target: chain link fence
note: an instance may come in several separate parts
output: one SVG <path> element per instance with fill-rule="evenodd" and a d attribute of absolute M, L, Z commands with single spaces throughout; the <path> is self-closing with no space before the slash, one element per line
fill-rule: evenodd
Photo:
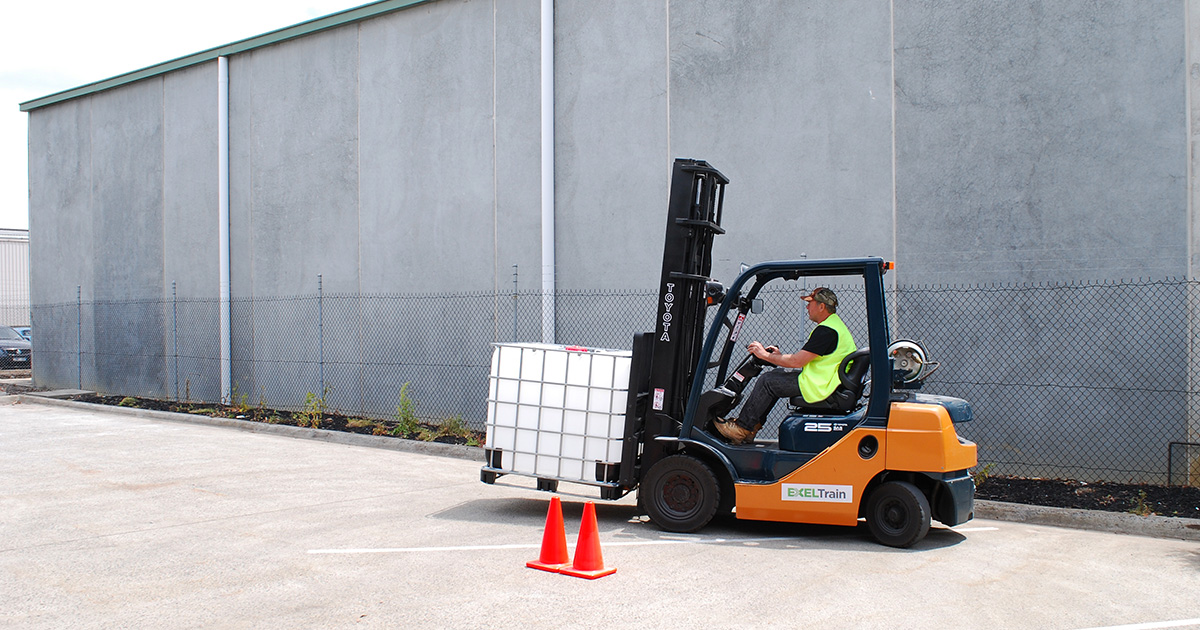
<path fill-rule="evenodd" d="M 923 390 L 968 399 L 975 410 L 975 421 L 957 427 L 961 435 L 978 443 L 981 466 L 990 466 L 990 474 L 1198 485 L 1200 470 L 1200 283 L 1178 280 L 1101 283 L 946 287 L 900 287 L 888 293 L 893 339 L 918 339 L 941 366 Z M 540 341 L 542 294 L 535 292 L 421 295 L 326 295 L 319 290 L 313 295 L 231 301 L 231 368 L 234 402 L 299 411 L 310 394 L 323 397 L 327 409 L 349 415 L 384 418 L 395 416 L 404 385 L 421 419 L 436 423 L 456 416 L 478 430 L 483 427 L 492 342 Z M 34 306 L 35 380 L 42 387 L 76 387 L 108 394 L 215 403 L 220 400 L 219 300 L 172 297 L 166 300 L 69 302 Z M 652 327 L 657 295 L 653 291 L 559 292 L 555 297 L 558 342 L 601 348 L 629 348 L 634 333 Z M 764 314 L 747 319 L 741 342 L 758 339 L 791 350 L 799 348 L 812 325 L 795 317 L 804 312 L 801 298 L 819 278 L 763 292 Z M 861 286 L 832 284 L 844 306 L 838 310 L 861 347 L 867 343 Z M 787 409 L 777 407 L 760 437 L 770 439 Z"/>
<path fill-rule="evenodd" d="M 944 365 L 929 387 L 934 391 L 970 400 L 979 420 L 961 429 L 964 436 L 980 444 L 980 461 L 993 464 L 996 473 L 1026 476 L 1163 483 L 1185 479 L 1200 483 L 1200 461 L 1193 457 L 1189 474 L 1167 474 L 1172 442 L 1197 442 L 1200 435 L 1200 325 L 1197 294 L 1200 283 L 1178 280 L 1096 283 L 900 289 L 896 296 L 897 320 L 907 325 L 908 336 L 927 340 Z"/>

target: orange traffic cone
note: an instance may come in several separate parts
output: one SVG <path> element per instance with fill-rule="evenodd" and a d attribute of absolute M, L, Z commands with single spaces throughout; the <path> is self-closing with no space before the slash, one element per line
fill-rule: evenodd
<path fill-rule="evenodd" d="M 592 502 L 587 502 L 584 509 L 583 518 L 575 552 L 574 560 L 572 564 L 559 570 L 563 574 L 590 579 L 594 579 L 615 573 L 616 569 L 604 567 L 599 538 L 595 507 Z"/>
<path fill-rule="evenodd" d="M 562 568 L 570 564 L 567 547 L 565 528 L 560 498 L 556 496 L 551 498 L 539 559 L 525 563 L 527 567 L 553 572 L 557 572 Z"/>

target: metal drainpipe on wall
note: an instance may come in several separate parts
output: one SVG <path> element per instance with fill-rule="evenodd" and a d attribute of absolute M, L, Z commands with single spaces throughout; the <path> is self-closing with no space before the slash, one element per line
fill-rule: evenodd
<path fill-rule="evenodd" d="M 229 93 L 228 60 L 223 56 L 217 58 L 218 76 L 218 194 L 219 282 L 220 302 L 219 309 L 220 373 L 221 403 L 231 403 L 231 338 L 230 315 L 230 233 L 229 226 L 230 204 L 229 121 Z"/>
<path fill-rule="evenodd" d="M 554 118 L 554 0 L 542 0 L 541 5 L 541 228 L 542 260 L 542 342 L 555 343 L 555 253 Z"/>

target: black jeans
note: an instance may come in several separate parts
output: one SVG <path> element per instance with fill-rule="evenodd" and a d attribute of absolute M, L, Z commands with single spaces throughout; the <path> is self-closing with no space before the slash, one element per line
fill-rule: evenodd
<path fill-rule="evenodd" d="M 798 379 L 800 370 L 795 370 L 780 368 L 774 368 L 759 375 L 742 409 L 741 414 L 737 421 L 738 425 L 749 430 L 753 430 L 764 422 L 778 399 L 801 395 Z"/>

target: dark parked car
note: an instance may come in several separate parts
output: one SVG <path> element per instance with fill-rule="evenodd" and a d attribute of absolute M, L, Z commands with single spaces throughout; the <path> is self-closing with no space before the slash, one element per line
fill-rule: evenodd
<path fill-rule="evenodd" d="M 28 368 L 31 364 L 31 342 L 18 333 L 15 329 L 5 326 L 0 326 L 0 362 L 0 367 L 13 368 Z"/>

